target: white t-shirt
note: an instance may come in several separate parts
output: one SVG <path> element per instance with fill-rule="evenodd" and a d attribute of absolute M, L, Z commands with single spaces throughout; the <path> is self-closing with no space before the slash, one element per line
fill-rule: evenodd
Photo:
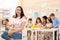
<path fill-rule="evenodd" d="M 21 26 L 22 22 L 26 22 L 26 17 L 25 16 L 20 19 L 20 17 L 14 18 L 12 21 L 13 26 L 14 24 L 14 28 L 15 30 L 19 28 L 20 26 L 21 28 L 20 24 Z"/>
<path fill-rule="evenodd" d="M 48 27 L 52 27 L 52 23 L 47 23 L 46 26 Z"/>

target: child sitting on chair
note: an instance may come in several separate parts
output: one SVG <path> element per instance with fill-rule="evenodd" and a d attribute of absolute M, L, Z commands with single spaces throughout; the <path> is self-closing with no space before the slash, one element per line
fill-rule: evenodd
<path fill-rule="evenodd" d="M 52 28 L 52 20 L 49 18 L 47 18 L 47 25 L 46 23 L 47 27 L 48 28 Z"/>
<path fill-rule="evenodd" d="M 9 28 L 8 24 L 9 20 L 8 19 L 4 19 L 3 18 L 2 23 L 5 27 L 5 30 L 9 30 Z"/>

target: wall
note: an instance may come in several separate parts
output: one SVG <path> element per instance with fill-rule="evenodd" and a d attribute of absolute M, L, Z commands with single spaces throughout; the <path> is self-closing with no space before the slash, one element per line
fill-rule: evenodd
<path fill-rule="evenodd" d="M 33 19 L 33 24 L 35 22 L 34 17 L 34 13 L 36 10 L 41 18 L 44 14 L 45 15 L 49 16 L 50 13 L 54 12 L 56 16 L 56 18 L 57 16 L 60 22 L 60 0 L 17 0 L 19 1 L 19 5 L 23 7 L 25 14 L 27 17 L 27 18 L 32 17 Z M 59 35 L 60 33 L 60 28 L 59 30 Z M 30 15 L 30 13 L 31 13 L 31 14 Z M 60 26 L 59 25 L 59 27 L 60 27 Z"/>
<path fill-rule="evenodd" d="M 39 16 L 42 17 L 44 15 L 48 15 L 48 17 L 50 13 L 53 12 L 54 12 L 59 19 L 60 19 L 59 16 L 60 18 L 60 13 L 59 15 L 60 11 L 60 7 L 59 3 L 60 5 L 60 0 L 19 0 L 19 6 L 20 4 L 23 8 L 26 16 L 34 18 L 34 13 L 35 11 L 38 12 Z M 59 9 L 59 10 L 58 11 L 58 9 Z M 56 10 L 57 10 L 57 11 L 56 12 Z M 29 14 L 30 13 L 32 14 Z"/>

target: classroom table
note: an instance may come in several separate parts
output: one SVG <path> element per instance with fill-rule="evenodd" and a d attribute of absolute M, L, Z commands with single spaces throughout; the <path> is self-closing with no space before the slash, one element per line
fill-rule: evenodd
<path fill-rule="evenodd" d="M 55 35 L 56 37 L 55 33 L 55 31 L 57 35 L 56 39 L 58 40 L 58 28 L 53 28 L 49 29 L 37 28 L 32 29 L 28 28 L 25 28 L 22 33 L 22 40 L 25 40 L 23 39 L 27 40 L 27 31 L 30 30 L 33 32 L 34 31 L 38 31 L 47 32 L 45 31 L 50 32 L 54 33 L 53 34 L 53 40 L 55 40 Z M 32 36 L 33 36 L 33 35 L 32 34 Z M 33 39 L 33 38 L 32 37 L 32 39 Z M 37 39 L 36 38 L 36 40 L 37 40 Z"/>
<path fill-rule="evenodd" d="M 27 31 L 30 30 L 33 32 L 35 31 L 39 31 L 46 32 L 44 31 L 51 32 L 53 33 L 53 40 L 55 40 L 55 31 L 57 34 L 57 40 L 58 40 L 58 28 L 53 28 L 49 29 L 37 28 L 34 29 L 26 28 L 22 31 L 22 40 L 27 40 Z M 0 33 L 0 37 L 1 35 L 3 33 Z M 37 38 L 35 39 L 37 40 Z M 3 28 L 3 30 L 4 30 L 4 29 Z M 33 35 L 32 34 L 32 36 L 33 36 Z M 33 37 L 32 38 L 33 40 Z"/>

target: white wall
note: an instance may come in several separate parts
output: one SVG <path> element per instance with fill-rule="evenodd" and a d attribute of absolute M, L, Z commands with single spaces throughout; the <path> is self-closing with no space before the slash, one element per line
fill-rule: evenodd
<path fill-rule="evenodd" d="M 11 15 L 13 15 L 16 7 L 18 4 L 18 0 L 0 0 L 0 9 L 10 9 L 11 11 Z"/>

